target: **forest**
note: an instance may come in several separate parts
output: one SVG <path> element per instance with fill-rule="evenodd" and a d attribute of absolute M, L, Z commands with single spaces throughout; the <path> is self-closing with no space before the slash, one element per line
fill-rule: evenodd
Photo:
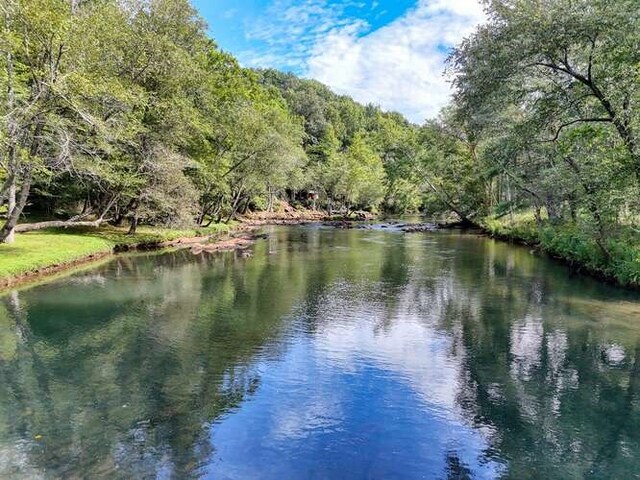
<path fill-rule="evenodd" d="M 206 24 L 188 0 L 5 0 L 2 4 L 2 33 L 0 37 L 0 194 L 4 215 L 0 241 L 11 244 L 16 233 L 61 226 L 127 225 L 132 235 L 140 224 L 187 228 L 227 222 L 248 211 L 272 210 L 278 201 L 344 215 L 360 210 L 393 215 L 418 212 L 483 228 L 495 236 L 527 242 L 582 268 L 625 285 L 640 285 L 639 178 L 640 18 L 635 0 L 555 0 L 551 1 L 497 0 L 483 2 L 488 20 L 450 53 L 447 74 L 455 87 L 452 101 L 437 117 L 417 126 L 400 115 L 334 93 L 321 83 L 279 71 L 246 69 L 208 37 Z"/>

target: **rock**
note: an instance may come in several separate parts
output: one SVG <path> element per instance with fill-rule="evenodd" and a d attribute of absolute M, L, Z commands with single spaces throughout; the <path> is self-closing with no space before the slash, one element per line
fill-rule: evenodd
<path fill-rule="evenodd" d="M 341 220 L 337 221 L 327 222 L 323 223 L 324 226 L 328 226 L 336 228 L 345 229 L 350 229 L 354 228 L 354 226 L 353 222 L 344 220 Z"/>
<path fill-rule="evenodd" d="M 430 223 L 426 223 L 422 224 L 406 225 L 402 227 L 401 226 L 401 230 L 406 233 L 425 232 L 435 231 L 439 228 L 434 224 Z"/>

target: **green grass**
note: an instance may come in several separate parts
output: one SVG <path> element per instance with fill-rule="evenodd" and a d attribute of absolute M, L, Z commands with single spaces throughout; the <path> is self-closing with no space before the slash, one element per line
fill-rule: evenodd
<path fill-rule="evenodd" d="M 60 235 L 69 234 L 79 234 L 83 236 L 99 238 L 107 240 L 113 244 L 114 248 L 121 248 L 129 246 L 152 246 L 163 242 L 170 241 L 185 237 L 197 237 L 229 232 L 232 226 L 227 224 L 215 224 L 206 228 L 180 229 L 170 229 L 159 227 L 143 226 L 139 226 L 135 235 L 127 235 L 128 228 L 120 228 L 111 226 L 107 226 L 97 229 L 91 227 L 70 229 L 57 229 L 52 231 Z"/>
<path fill-rule="evenodd" d="M 71 262 L 95 254 L 112 252 L 114 245 L 109 240 L 93 236 L 87 236 L 79 234 L 62 234 L 50 232 L 31 232 L 17 235 L 14 243 L 9 245 L 0 245 L 0 278 L 6 278 L 20 275 L 43 268 Z"/>
<path fill-rule="evenodd" d="M 540 241 L 538 227 L 534 217 L 533 212 L 525 211 L 506 216 L 500 218 L 490 217 L 484 219 L 482 226 L 488 230 L 492 234 L 496 236 L 514 240 L 523 241 L 530 244 L 538 244 Z"/>
<path fill-rule="evenodd" d="M 17 234 L 14 244 L 0 244 L 0 279 L 4 280 L 46 268 L 71 263 L 93 255 L 110 253 L 116 250 L 136 246 L 150 247 L 163 242 L 185 237 L 206 236 L 230 231 L 230 225 L 216 224 L 208 228 L 192 229 L 171 229 L 141 226 L 135 236 L 126 235 L 127 229 L 108 226 L 99 229 L 91 228 L 55 229 Z"/>

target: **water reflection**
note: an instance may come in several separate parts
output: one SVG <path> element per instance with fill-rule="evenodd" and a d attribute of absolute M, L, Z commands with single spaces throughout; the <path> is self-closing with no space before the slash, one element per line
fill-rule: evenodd
<path fill-rule="evenodd" d="M 640 305 L 634 296 L 581 277 L 573 277 L 562 267 L 530 255 L 528 251 L 477 237 L 443 233 L 407 235 L 374 231 L 338 231 L 307 227 L 274 229 L 270 238 L 256 245 L 253 258 L 240 258 L 233 254 L 191 256 L 188 252 L 122 257 L 105 266 L 47 285 L 3 296 L 0 311 L 0 477 L 23 478 L 501 478 L 635 478 L 640 470 L 640 335 Z"/>

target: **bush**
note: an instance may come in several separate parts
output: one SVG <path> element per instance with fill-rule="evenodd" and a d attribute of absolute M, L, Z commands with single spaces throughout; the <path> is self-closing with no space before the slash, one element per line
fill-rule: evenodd
<path fill-rule="evenodd" d="M 559 225 L 552 225 L 548 222 L 539 227 L 533 218 L 526 211 L 513 216 L 513 219 L 492 217 L 485 220 L 484 226 L 488 232 L 496 237 L 525 242 L 538 247 L 551 255 L 587 272 L 613 280 L 624 286 L 640 287 L 640 240 L 636 232 L 630 229 L 613 232 L 604 246 L 606 251 L 598 245 L 592 233 L 588 228 L 577 223 L 567 223 Z"/>

